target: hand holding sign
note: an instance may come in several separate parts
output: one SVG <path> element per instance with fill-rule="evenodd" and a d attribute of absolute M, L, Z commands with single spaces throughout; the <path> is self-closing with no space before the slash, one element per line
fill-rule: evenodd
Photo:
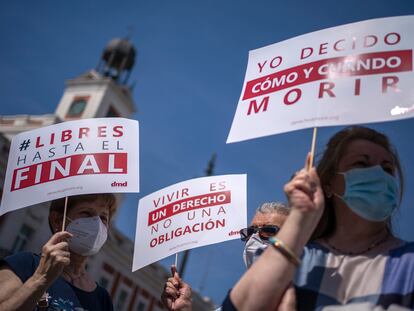
<path fill-rule="evenodd" d="M 68 266 L 70 263 L 70 257 L 69 248 L 67 240 L 72 237 L 71 233 L 64 231 L 55 233 L 43 247 L 42 249 L 41 258 L 38 266 L 32 277 L 37 280 L 44 282 L 45 288 L 48 288 L 61 274 L 65 266 Z"/>
<path fill-rule="evenodd" d="M 181 279 L 177 271 L 176 270 L 176 266 L 172 264 L 171 269 L 172 277 L 168 278 L 161 296 L 162 303 L 170 310 L 188 311 L 192 311 L 192 300 L 191 296 L 192 292 L 191 287 Z"/>
<path fill-rule="evenodd" d="M 318 175 L 315 168 L 310 166 L 311 156 L 309 153 L 306 159 L 304 168 L 297 172 L 291 180 L 284 186 L 284 190 L 291 208 L 291 214 L 297 216 L 295 220 L 299 220 L 305 236 L 309 233 L 310 236 L 321 217 L 325 207 L 323 192 Z"/>

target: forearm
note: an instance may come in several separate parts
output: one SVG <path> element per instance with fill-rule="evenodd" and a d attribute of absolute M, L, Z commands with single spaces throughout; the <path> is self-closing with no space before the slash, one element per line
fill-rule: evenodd
<path fill-rule="evenodd" d="M 34 275 L 25 282 L 20 288 L 15 291 L 5 300 L 0 303 L 0 310 L 5 311 L 31 311 L 33 310 L 47 288 L 45 280 Z"/>
<path fill-rule="evenodd" d="M 255 264 L 247 271 L 233 289 L 230 296 L 233 303 L 239 311 L 248 310 L 269 310 L 274 309 L 279 303 L 283 294 L 290 283 L 293 279 L 296 268 L 286 257 L 272 247 L 268 247 L 266 251 L 262 254 Z M 315 227 L 317 220 L 315 216 L 311 214 L 304 214 L 293 210 L 278 234 L 278 238 L 299 257 L 302 253 L 303 249 Z"/>

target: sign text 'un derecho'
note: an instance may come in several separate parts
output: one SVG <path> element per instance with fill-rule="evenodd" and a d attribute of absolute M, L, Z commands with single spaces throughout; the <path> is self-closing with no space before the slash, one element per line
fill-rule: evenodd
<path fill-rule="evenodd" d="M 246 225 L 246 175 L 224 175 L 199 178 L 186 181 L 168 187 L 142 198 L 139 203 L 134 258 L 133 271 L 169 255 L 183 250 L 237 238 L 239 230 Z M 141 250 L 138 256 L 137 249 Z"/>

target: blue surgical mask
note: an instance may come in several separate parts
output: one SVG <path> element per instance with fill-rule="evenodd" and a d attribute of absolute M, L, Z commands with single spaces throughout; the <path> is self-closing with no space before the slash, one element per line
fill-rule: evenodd
<path fill-rule="evenodd" d="M 243 258 L 246 266 L 246 268 L 251 268 L 250 267 L 260 256 L 270 243 L 269 241 L 261 239 L 258 233 L 254 233 L 249 239 L 246 243 L 245 246 L 243 254 Z"/>
<path fill-rule="evenodd" d="M 383 221 L 390 217 L 398 205 L 399 197 L 399 188 L 398 183 L 395 177 L 385 172 L 381 166 L 378 165 L 366 168 L 356 168 L 343 173 L 337 173 L 344 175 L 345 181 L 345 193 L 341 196 L 334 194 L 343 200 L 347 205 L 351 209 L 357 214 L 367 220 L 376 222 Z"/>

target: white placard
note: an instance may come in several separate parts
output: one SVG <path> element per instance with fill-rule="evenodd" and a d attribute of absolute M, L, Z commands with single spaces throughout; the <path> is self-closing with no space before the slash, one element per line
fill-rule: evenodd
<path fill-rule="evenodd" d="M 221 175 L 194 179 L 178 183 L 153 193 L 143 198 L 139 202 L 133 264 L 133 271 L 173 254 L 193 248 L 239 238 L 239 230 L 245 227 L 247 222 L 246 197 L 246 175 Z"/>
<path fill-rule="evenodd" d="M 370 20 L 331 28 L 307 34 L 261 48 L 249 52 L 249 59 L 243 89 L 227 141 L 229 143 L 311 127 L 367 123 L 397 120 L 414 117 L 413 58 L 414 34 L 414 16 L 404 16 Z"/>
<path fill-rule="evenodd" d="M 138 121 L 120 118 L 101 118 L 97 119 L 85 119 L 57 124 L 18 134 L 12 139 L 0 211 L 0 215 L 13 210 L 38 203 L 72 195 L 93 193 L 134 192 L 139 192 Z"/>

